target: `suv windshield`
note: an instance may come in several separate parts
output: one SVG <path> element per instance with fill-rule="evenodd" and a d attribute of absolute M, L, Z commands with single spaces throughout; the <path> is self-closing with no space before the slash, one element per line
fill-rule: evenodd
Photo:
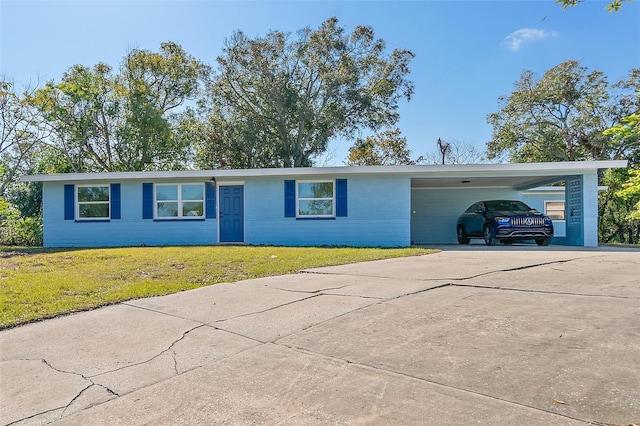
<path fill-rule="evenodd" d="M 499 200 L 497 201 L 489 201 L 485 202 L 485 204 L 487 211 L 506 211 L 523 212 L 527 212 L 532 211 L 530 207 L 523 203 L 518 201 L 513 201 Z"/>

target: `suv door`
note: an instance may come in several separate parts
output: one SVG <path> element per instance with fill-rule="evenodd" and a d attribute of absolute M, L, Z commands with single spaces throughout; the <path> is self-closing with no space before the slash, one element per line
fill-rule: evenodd
<path fill-rule="evenodd" d="M 473 204 L 471 211 L 472 210 L 469 214 L 469 233 L 475 235 L 482 235 L 483 231 L 484 216 L 485 208 L 484 204 L 480 202 Z"/>

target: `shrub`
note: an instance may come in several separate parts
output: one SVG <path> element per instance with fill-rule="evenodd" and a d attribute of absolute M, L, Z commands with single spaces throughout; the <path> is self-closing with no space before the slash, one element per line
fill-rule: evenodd
<path fill-rule="evenodd" d="M 23 246 L 42 246 L 43 242 L 43 230 L 41 217 L 21 217 L 19 210 L 9 204 L 0 197 L 0 245 Z"/>

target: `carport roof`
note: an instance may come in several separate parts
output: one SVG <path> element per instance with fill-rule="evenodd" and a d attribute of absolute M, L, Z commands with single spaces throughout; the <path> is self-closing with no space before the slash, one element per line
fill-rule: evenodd
<path fill-rule="evenodd" d="M 423 165 L 332 167 L 215 170 L 131 172 L 74 173 L 22 176 L 22 182 L 61 182 L 158 179 L 183 179 L 194 178 L 239 179 L 253 177 L 302 177 L 338 175 L 342 176 L 380 174 L 410 175 L 413 188 L 495 187 L 511 187 L 522 190 L 563 180 L 567 176 L 593 172 L 599 169 L 627 167 L 627 160 L 605 161 L 534 163 L 433 165 Z"/>
<path fill-rule="evenodd" d="M 627 160 L 613 161 L 564 162 L 542 163 L 521 163 L 499 164 L 464 165 L 439 166 L 439 171 L 412 178 L 412 188 L 463 188 L 496 187 L 513 188 L 519 190 L 525 190 L 562 181 L 568 177 L 586 173 L 595 172 L 599 169 L 614 168 L 627 168 Z"/>

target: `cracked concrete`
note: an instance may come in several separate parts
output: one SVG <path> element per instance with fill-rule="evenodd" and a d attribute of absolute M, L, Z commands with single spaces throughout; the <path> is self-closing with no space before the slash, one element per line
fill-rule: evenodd
<path fill-rule="evenodd" d="M 628 424 L 640 421 L 640 329 L 634 319 L 640 317 L 640 251 L 579 250 L 549 247 L 449 247 L 433 255 L 308 270 L 300 274 L 218 285 L 172 295 L 134 301 L 0 332 L 0 424 L 251 424 L 355 424 L 459 424 L 477 422 L 484 424 Z"/>

